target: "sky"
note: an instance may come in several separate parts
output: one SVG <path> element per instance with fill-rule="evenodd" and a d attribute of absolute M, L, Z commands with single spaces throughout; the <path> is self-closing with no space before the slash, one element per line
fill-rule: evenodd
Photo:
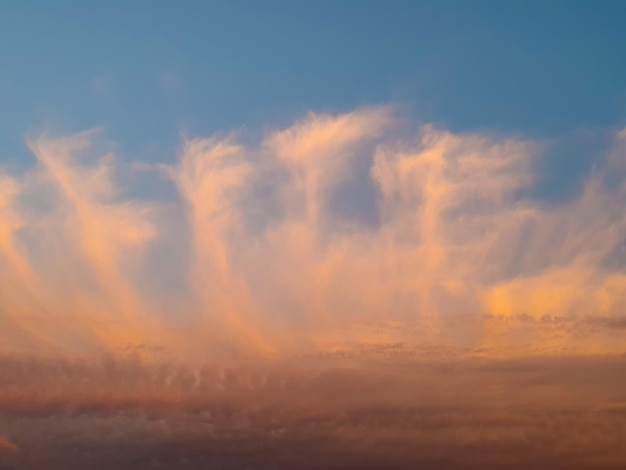
<path fill-rule="evenodd" d="M 0 469 L 169 468 L 277 469 L 480 468 L 624 468 L 626 457 L 626 267 L 626 5 L 622 2 L 369 1 L 267 2 L 5 2 L 0 5 Z"/>

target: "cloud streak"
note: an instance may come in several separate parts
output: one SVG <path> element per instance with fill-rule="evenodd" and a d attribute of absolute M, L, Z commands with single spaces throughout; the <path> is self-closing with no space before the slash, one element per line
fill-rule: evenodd
<path fill-rule="evenodd" d="M 430 342 L 501 354 L 503 337 L 513 342 L 521 318 L 531 318 L 540 330 L 542 318 L 582 325 L 592 316 L 619 323 L 626 301 L 626 274 L 623 269 L 626 229 L 625 144 L 623 132 L 615 135 L 611 150 L 588 177 L 581 193 L 569 202 L 550 203 L 532 197 L 532 189 L 539 176 L 536 163 L 544 151 L 542 143 L 478 134 L 455 134 L 426 125 L 410 133 L 390 108 L 367 108 L 340 115 L 309 114 L 288 128 L 269 132 L 258 142 L 246 144 L 238 134 L 185 140 L 175 165 L 126 164 L 100 148 L 94 131 L 61 138 L 42 136 L 28 142 L 38 165 L 21 175 L 3 173 L 0 193 L 2 302 L 0 317 L 8 332 L 3 342 L 6 351 L 49 349 L 64 353 L 166 349 L 181 356 L 231 357 L 243 354 L 280 355 L 324 350 L 330 343 Z M 117 183 L 139 168 L 148 168 L 153 178 L 166 178 L 179 195 L 170 201 L 131 200 Z M 337 210 L 347 186 L 355 193 L 351 211 L 371 214 L 369 223 Z M 599 349 L 564 332 L 556 349 Z M 182 285 L 177 294 L 159 299 L 154 286 L 175 280 Z M 179 262 L 156 273 L 149 269 L 164 251 Z M 394 334 L 396 324 L 415 324 L 412 339 Z M 385 326 L 370 328 L 373 321 Z"/>

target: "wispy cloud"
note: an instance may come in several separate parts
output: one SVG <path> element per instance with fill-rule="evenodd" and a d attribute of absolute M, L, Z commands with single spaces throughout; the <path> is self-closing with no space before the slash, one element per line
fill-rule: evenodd
<path fill-rule="evenodd" d="M 522 467 L 611 468 L 624 461 L 624 368 L 626 287 L 626 139 L 618 132 L 576 196 L 560 203 L 532 196 L 546 148 L 542 143 L 482 134 L 458 134 L 426 125 L 409 134 L 392 108 L 363 108 L 341 115 L 309 114 L 286 129 L 272 130 L 252 144 L 237 133 L 185 140 L 172 163 L 122 162 L 103 145 L 100 130 L 63 137 L 40 136 L 27 142 L 35 158 L 32 168 L 21 174 L 0 173 L 0 464 L 23 468 L 108 468 L 115 466 L 186 468 L 412 468 L 435 465 L 441 468 L 510 468 L 513 459 Z M 153 200 L 121 186 L 137 171 L 171 189 Z M 352 206 L 341 206 L 348 187 Z M 352 217 L 350 210 L 370 217 Z"/>
<path fill-rule="evenodd" d="M 165 349 L 182 357 L 248 354 L 278 355 L 325 350 L 332 343 L 442 343 L 497 355 L 515 344 L 520 317 L 532 319 L 533 328 L 553 330 L 555 317 L 575 325 L 589 325 L 589 316 L 619 321 L 626 299 L 626 277 L 621 260 L 626 231 L 625 143 L 621 132 L 616 134 L 610 151 L 587 178 L 581 194 L 565 203 L 549 203 L 529 196 L 538 176 L 536 163 L 544 150 L 541 143 L 480 134 L 456 134 L 426 125 L 411 135 L 397 131 L 400 120 L 390 108 L 367 108 L 340 115 L 309 114 L 288 128 L 269 132 L 257 143 L 246 144 L 235 134 L 185 140 L 175 164 L 160 167 L 153 177 L 169 180 L 180 196 L 168 203 L 130 200 L 117 182 L 122 172 L 151 168 L 150 164 L 125 165 L 109 153 L 99 154 L 94 131 L 61 138 L 42 136 L 28 142 L 38 164 L 25 174 L 3 174 L 0 193 L 1 319 L 8 332 L 2 343 L 7 351 L 53 347 L 60 353 Z M 375 214 L 368 225 L 335 210 L 346 184 L 363 194 L 362 204 L 369 204 L 367 194 L 377 194 L 377 201 L 362 209 Z M 555 350 L 598 351 L 597 332 L 594 347 L 563 330 Z M 179 293 L 162 300 L 153 287 L 170 279 L 185 279 Z M 165 251 L 182 262 L 151 273 L 152 261 Z M 403 335 L 395 324 L 416 325 L 412 336 Z M 356 171 L 369 166 L 367 178 Z M 547 344 L 534 344 L 535 349 L 551 349 Z M 609 346 L 603 352 L 620 352 Z"/>

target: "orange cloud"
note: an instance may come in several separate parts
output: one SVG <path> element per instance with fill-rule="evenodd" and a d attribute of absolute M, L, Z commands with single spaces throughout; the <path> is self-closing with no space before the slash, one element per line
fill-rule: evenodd
<path fill-rule="evenodd" d="M 125 353 L 131 351 L 149 358 L 165 353 L 188 360 L 253 354 L 272 356 L 349 347 L 370 347 L 388 344 L 429 344 L 495 355 L 513 350 L 523 354 L 527 336 L 519 331 L 544 328 L 532 348 L 588 348 L 593 351 L 618 352 L 619 346 L 602 347 L 598 330 L 592 342 L 581 342 L 556 323 L 544 326 L 544 318 L 562 318 L 582 326 L 589 317 L 618 320 L 626 304 L 623 242 L 626 237 L 626 195 L 623 135 L 617 133 L 611 151 L 588 178 L 580 195 L 564 203 L 550 203 L 531 197 L 538 176 L 535 164 L 546 150 L 540 143 L 480 134 L 456 134 L 426 125 L 408 136 L 399 132 L 398 119 L 389 108 L 365 108 L 341 115 L 310 114 L 286 129 L 269 132 L 258 142 L 246 145 L 235 134 L 185 140 L 176 163 L 159 166 L 154 178 L 165 177 L 178 190 L 178 197 L 165 203 L 129 199 L 117 179 L 126 172 L 154 168 L 148 163 L 125 164 L 106 152 L 100 156 L 94 131 L 62 138 L 41 137 L 28 143 L 39 165 L 22 175 L 0 176 L 0 319 L 4 349 L 11 351 L 55 351 L 59 354 Z M 346 216 L 338 208 L 347 186 L 357 195 L 352 204 L 373 215 L 369 224 Z M 175 282 L 182 286 L 167 297 L 156 295 L 157 286 Z M 533 328 L 519 318 L 532 318 Z M 177 260 L 169 265 L 155 259 Z"/>

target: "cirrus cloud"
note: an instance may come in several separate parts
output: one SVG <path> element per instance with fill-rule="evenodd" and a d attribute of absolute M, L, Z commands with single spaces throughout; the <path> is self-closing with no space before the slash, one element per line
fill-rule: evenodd
<path fill-rule="evenodd" d="M 533 327 L 553 336 L 557 324 L 589 325 L 589 316 L 618 321 L 626 303 L 626 277 L 621 260 L 626 232 L 626 197 L 623 132 L 614 134 L 611 150 L 588 176 L 580 195 L 568 201 L 553 203 L 531 196 L 544 146 L 539 142 L 480 134 L 455 134 L 426 124 L 414 133 L 398 132 L 399 119 L 390 108 L 363 108 L 341 115 L 309 114 L 289 128 L 268 132 L 258 143 L 246 144 L 235 134 L 185 140 L 175 164 L 123 163 L 110 153 L 99 154 L 94 131 L 61 138 L 42 136 L 28 142 L 38 164 L 24 174 L 3 174 L 0 194 L 2 299 L 0 317 L 8 332 L 3 340 L 6 350 L 56 350 L 59 354 L 101 351 L 168 351 L 181 357 L 222 357 L 243 354 L 277 355 L 318 351 L 339 343 L 434 343 L 497 355 L 520 340 L 520 318 L 531 318 Z M 131 200 L 117 181 L 139 168 L 172 183 L 179 196 L 167 201 Z M 581 341 L 563 329 L 556 349 L 598 351 L 602 333 L 590 333 L 591 339 Z M 356 194 L 353 204 L 372 214 L 369 224 L 336 210 L 347 184 Z M 163 300 L 153 286 L 183 279 L 180 291 Z M 154 273 L 152 261 L 165 251 L 182 261 Z M 392 325 L 415 325 L 410 336 Z"/>

